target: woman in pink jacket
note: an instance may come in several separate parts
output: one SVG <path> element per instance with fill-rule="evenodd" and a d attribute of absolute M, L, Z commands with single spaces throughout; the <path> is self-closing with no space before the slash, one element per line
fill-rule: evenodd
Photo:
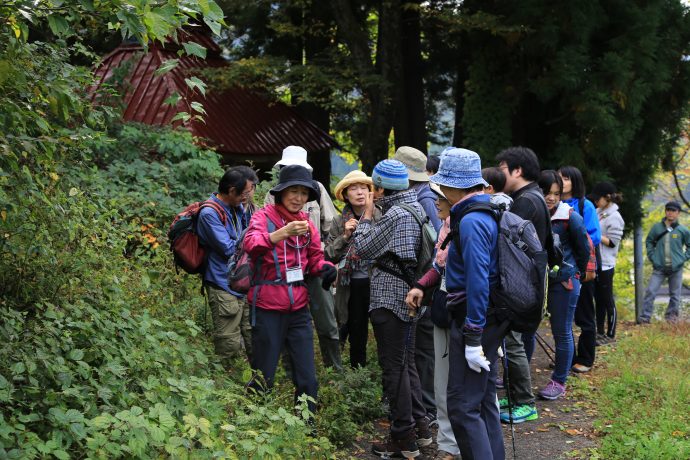
<path fill-rule="evenodd" d="M 248 301 L 252 307 L 252 368 L 262 374 L 263 380 L 253 378 L 249 385 L 257 389 L 270 389 L 273 385 L 275 373 L 283 345 L 287 348 L 293 367 L 292 376 L 296 389 L 295 398 L 304 393 L 316 400 L 317 384 L 314 360 L 312 323 L 308 308 L 308 291 L 304 281 L 307 276 L 320 276 L 323 280 L 322 287 L 327 290 L 336 279 L 336 271 L 332 264 L 325 262 L 319 233 L 306 214 L 300 211 L 306 202 L 318 200 L 319 190 L 313 180 L 310 172 L 302 166 L 292 165 L 281 169 L 278 183 L 270 192 L 275 198 L 275 203 L 255 212 L 246 233 L 243 244 L 254 265 L 252 286 L 248 294 Z M 310 411 L 314 412 L 316 405 L 309 403 Z"/>

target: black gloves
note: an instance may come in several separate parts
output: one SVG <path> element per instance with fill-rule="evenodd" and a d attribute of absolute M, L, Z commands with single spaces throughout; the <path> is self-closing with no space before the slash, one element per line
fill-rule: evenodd
<path fill-rule="evenodd" d="M 322 288 L 325 290 L 329 290 L 331 286 L 336 279 L 337 275 L 337 272 L 334 266 L 329 264 L 323 266 L 321 273 L 322 283 Z"/>

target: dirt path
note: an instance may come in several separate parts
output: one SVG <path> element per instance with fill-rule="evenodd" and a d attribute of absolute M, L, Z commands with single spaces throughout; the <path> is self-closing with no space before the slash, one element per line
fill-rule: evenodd
<path fill-rule="evenodd" d="M 582 397 L 584 385 L 580 382 L 572 381 L 565 399 L 553 401 L 537 401 L 539 420 L 514 425 L 515 435 L 515 458 L 528 460 L 570 458 L 578 458 L 578 455 L 573 456 L 572 452 L 577 451 L 582 453 L 596 445 L 593 423 L 595 412 Z M 532 360 L 532 384 L 536 392 L 548 382 L 552 371 L 549 367 L 549 359 L 538 345 Z M 379 458 L 370 453 L 372 437 L 365 435 L 354 444 L 347 454 L 350 458 L 365 459 L 374 459 Z M 507 459 L 514 459 L 510 425 L 503 425 Z M 384 439 L 388 429 L 388 420 L 382 419 L 375 422 L 378 439 Z M 436 452 L 436 446 L 434 442 L 431 446 L 421 449 L 422 455 L 416 458 L 423 460 L 432 459 Z M 543 327 L 540 331 L 541 336 L 553 347 L 553 341 L 549 329 Z M 612 349 L 612 345 L 597 349 L 598 353 L 609 353 Z M 591 379 L 589 375 L 580 376 L 571 374 L 570 379 Z M 499 398 L 505 395 L 499 390 Z"/>

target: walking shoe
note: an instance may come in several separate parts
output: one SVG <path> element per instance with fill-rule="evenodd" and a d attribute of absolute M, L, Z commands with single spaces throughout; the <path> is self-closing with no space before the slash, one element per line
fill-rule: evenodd
<path fill-rule="evenodd" d="M 389 436 L 386 441 L 372 444 L 372 453 L 382 458 L 386 458 L 395 457 L 414 458 L 420 455 L 420 452 L 417 444 L 413 436 L 408 436 L 404 439 L 398 440 L 393 439 Z"/>
<path fill-rule="evenodd" d="M 497 378 L 496 381 L 496 388 L 499 389 L 504 389 L 504 382 L 503 378 Z"/>
<path fill-rule="evenodd" d="M 591 366 L 587 366 L 580 364 L 574 364 L 571 369 L 575 372 L 578 373 L 585 373 L 590 371 L 591 370 Z"/>
<path fill-rule="evenodd" d="M 501 412 L 506 411 L 507 412 L 509 404 L 507 396 L 499 399 L 499 407 L 501 411 Z"/>
<path fill-rule="evenodd" d="M 597 346 L 598 347 L 606 344 L 607 343 L 607 339 L 605 335 L 603 334 L 598 334 L 596 335 L 595 346 Z"/>
<path fill-rule="evenodd" d="M 425 416 L 428 422 L 429 428 L 439 427 L 438 426 L 438 421 L 437 416 L 436 414 L 432 412 L 428 412 Z"/>
<path fill-rule="evenodd" d="M 538 414 L 536 408 L 536 406 L 532 405 L 525 404 L 523 405 L 519 405 L 513 408 L 512 413 L 512 422 L 515 424 L 522 423 L 526 421 L 532 421 L 538 419 Z M 502 412 L 500 415 L 501 421 L 505 423 L 510 423 L 510 414 L 507 412 Z"/>
<path fill-rule="evenodd" d="M 429 422 L 426 416 L 416 421 L 416 428 L 415 426 L 416 434 L 416 442 L 419 447 L 425 447 L 429 445 L 433 442 L 432 434 L 429 428 Z"/>
<path fill-rule="evenodd" d="M 540 397 L 547 400 L 554 400 L 565 396 L 566 391 L 566 387 L 562 384 L 553 380 L 551 380 L 539 393 Z"/>

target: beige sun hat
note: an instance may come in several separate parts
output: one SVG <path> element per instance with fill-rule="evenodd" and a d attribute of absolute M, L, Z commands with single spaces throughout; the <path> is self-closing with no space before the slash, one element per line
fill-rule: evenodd
<path fill-rule="evenodd" d="M 336 185 L 334 190 L 336 198 L 341 201 L 345 201 L 343 195 L 343 193 L 348 186 L 359 183 L 364 184 L 368 186 L 371 191 L 373 183 L 372 179 L 363 172 L 359 170 L 354 170 L 345 175 L 341 181 Z"/>
<path fill-rule="evenodd" d="M 444 200 L 449 201 L 443 192 L 438 184 L 431 182 L 429 185 L 431 191 L 435 193 L 438 197 Z"/>
<path fill-rule="evenodd" d="M 426 172 L 426 166 L 427 158 L 425 154 L 415 148 L 407 146 L 402 146 L 397 149 L 393 159 L 399 161 L 404 164 L 408 172 L 409 181 L 424 182 L 429 182 L 429 177 Z"/>

